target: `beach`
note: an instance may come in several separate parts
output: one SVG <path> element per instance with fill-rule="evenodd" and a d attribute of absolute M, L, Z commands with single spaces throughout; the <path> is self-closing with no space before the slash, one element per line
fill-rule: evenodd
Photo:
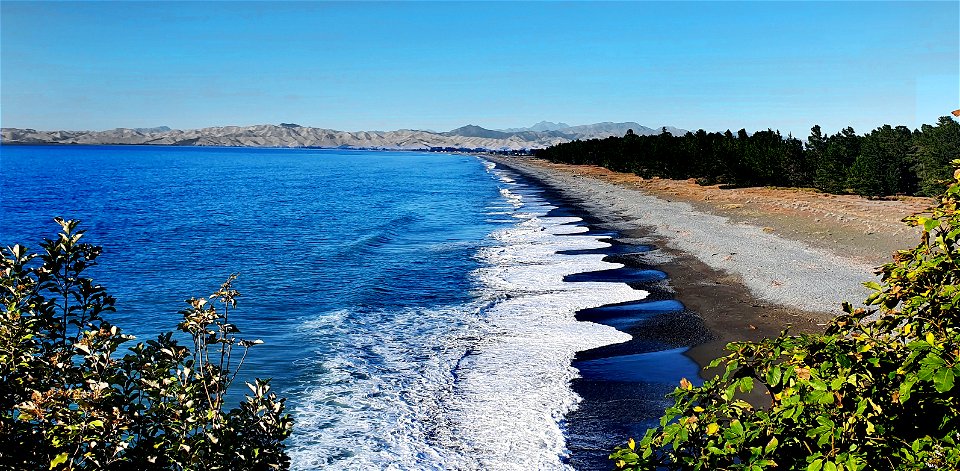
<path fill-rule="evenodd" d="M 691 182 L 641 178 L 596 167 L 555 164 L 533 158 L 484 156 L 490 160 L 531 177 L 591 218 L 595 227 L 620 232 L 620 241 L 650 244 L 657 248 L 637 258 L 668 273 L 677 298 L 693 310 L 697 310 L 718 336 L 735 338 L 741 329 L 751 339 L 777 332 L 787 325 L 814 330 L 839 311 L 841 301 L 859 304 L 868 293 L 861 283 L 876 279 L 875 268 L 889 260 L 893 251 L 914 246 L 920 234 L 899 220 L 930 205 L 930 199 L 916 197 L 885 201 L 875 201 L 849 195 L 829 195 L 805 190 L 760 188 L 722 189 L 717 186 L 702 187 Z"/>
<path fill-rule="evenodd" d="M 610 231 L 613 243 L 635 244 L 644 250 L 611 251 L 606 260 L 625 264 L 625 269 L 656 270 L 665 273 L 667 278 L 629 284 L 650 293 L 644 302 L 658 302 L 659 313 L 639 323 L 609 322 L 611 309 L 581 311 L 576 318 L 613 325 L 635 337 L 632 341 L 579 353 L 574 363 L 583 376 L 572 385 L 583 400 L 567 419 L 572 465 L 579 469 L 600 469 L 613 444 L 639 434 L 664 411 L 661 396 L 673 388 L 653 387 L 650 376 L 690 375 L 690 370 L 675 359 L 677 351 L 697 365 L 698 370 L 723 353 L 726 343 L 775 336 L 788 327 L 792 333 L 818 333 L 839 310 L 842 301 L 860 304 L 869 292 L 861 283 L 876 279 L 875 268 L 889 259 L 892 251 L 914 245 L 918 234 L 898 220 L 929 205 L 929 200 L 921 198 L 874 201 L 852 196 L 837 196 L 796 189 L 703 187 L 687 181 L 649 180 L 596 167 L 561 165 L 524 157 L 483 156 L 499 165 L 513 170 L 547 188 L 551 202 L 580 217 L 593 232 Z"/>
<path fill-rule="evenodd" d="M 7 242 L 34 241 L 50 234 L 50 215 L 63 214 L 84 221 L 85 240 L 105 246 L 96 279 L 121 301 L 109 318 L 140 339 L 149 339 L 176 324 L 183 299 L 220 284 L 225 273 L 238 272 L 243 307 L 230 315 L 249 338 L 263 339 L 237 380 L 268 376 L 297 423 L 287 449 L 294 469 L 610 469 L 609 451 L 657 423 L 670 402 L 666 397 L 684 377 L 697 385 L 707 377 L 701 369 L 732 341 L 774 336 L 789 325 L 793 332 L 816 332 L 839 310 L 839 301 L 864 299 L 862 285 L 882 258 L 864 237 L 881 237 L 885 246 L 909 246 L 914 234 L 894 226 L 901 212 L 923 199 L 877 201 L 771 188 L 724 189 L 680 181 L 646 180 L 593 167 L 558 166 L 536 160 L 459 154 L 344 150 L 117 146 L 17 146 L 3 149 L 11 174 L 22 178 L 6 180 L 0 233 Z M 228 404 L 242 399 L 238 391 L 227 397 Z M 50 164 L 64 171 L 49 175 Z"/>

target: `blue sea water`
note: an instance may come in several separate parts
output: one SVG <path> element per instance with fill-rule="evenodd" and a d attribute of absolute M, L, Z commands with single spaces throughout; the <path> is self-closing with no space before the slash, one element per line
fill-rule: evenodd
<path fill-rule="evenodd" d="M 641 299 L 645 294 L 621 283 L 563 282 L 565 275 L 617 268 L 589 250 L 604 247 L 599 235 L 574 235 L 586 228 L 569 224 L 578 218 L 547 216 L 553 207 L 537 187 L 477 157 L 464 155 L 338 150 L 90 146 L 0 147 L 0 243 L 36 246 L 36 242 L 55 233 L 54 216 L 83 220 L 87 240 L 105 248 L 94 275 L 119 301 L 111 320 L 142 340 L 175 328 L 185 298 L 211 294 L 230 273 L 238 272 L 239 308 L 232 317 L 245 338 L 265 340 L 249 355 L 242 378 L 271 377 L 276 390 L 287 398 L 297 426 L 290 443 L 295 469 L 557 469 L 565 467 L 564 415 L 578 403 L 568 383 L 578 374 L 570 365 L 575 352 L 629 339 L 611 327 L 574 320 L 576 310 Z"/>

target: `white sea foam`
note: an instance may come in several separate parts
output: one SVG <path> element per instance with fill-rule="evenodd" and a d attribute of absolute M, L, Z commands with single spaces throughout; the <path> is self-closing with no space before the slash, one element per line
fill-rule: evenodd
<path fill-rule="evenodd" d="M 465 342 L 455 336 L 450 339 L 451 329 L 445 327 L 451 319 L 464 319 L 464 325 L 477 318 L 480 309 L 470 310 L 469 306 L 461 306 L 454 310 L 438 309 L 419 311 L 410 309 L 394 312 L 365 313 L 361 316 L 352 316 L 343 310 L 304 324 L 305 330 L 317 333 L 319 339 L 333 342 L 314 379 L 303 391 L 305 398 L 295 412 L 298 433 L 293 436 L 291 454 L 296 469 L 439 469 L 461 461 L 459 454 L 447 447 L 437 446 L 431 438 L 445 423 L 441 401 L 449 393 L 453 380 L 451 373 L 464 350 Z M 416 339 L 417 348 L 410 348 L 410 336 Z M 380 325 L 390 328 L 368 328 Z"/>
<path fill-rule="evenodd" d="M 564 283 L 564 275 L 586 271 L 615 268 L 620 265 L 602 262 L 602 255 L 560 256 L 555 251 L 604 247 L 595 237 L 570 235 L 586 229 L 564 224 L 577 220 L 573 218 L 545 218 L 544 213 L 519 215 L 523 220 L 514 227 L 493 235 L 501 244 L 481 250 L 480 256 L 489 265 L 476 273 L 483 285 L 499 294 L 502 299 L 485 311 L 482 337 L 473 354 L 461 362 L 456 392 L 446 404 L 453 421 L 453 434 L 484 469 L 564 469 L 565 442 L 560 421 L 576 404 L 579 398 L 570 390 L 570 382 L 578 374 L 569 364 L 577 351 L 628 340 L 629 336 L 606 326 L 576 321 L 573 315 L 577 310 L 612 303 L 641 299 L 646 293 L 634 290 L 624 284 L 600 283 Z M 538 203 L 524 198 L 524 203 Z"/>
<path fill-rule="evenodd" d="M 355 315 L 348 311 L 331 312 L 303 324 L 322 348 L 321 358 L 303 388 L 296 413 L 298 431 L 293 438 L 291 453 L 296 469 L 383 469 L 406 470 L 437 469 L 566 469 L 562 419 L 580 400 L 569 387 L 578 372 L 570 364 L 576 351 L 628 340 L 629 336 L 610 327 L 575 320 L 574 313 L 580 309 L 643 298 L 647 294 L 617 283 L 564 283 L 564 275 L 621 266 L 602 261 L 602 255 L 562 256 L 556 251 L 605 247 L 595 236 L 576 235 L 586 229 L 570 224 L 578 218 L 545 216 L 552 207 L 536 191 L 514 181 L 509 174 L 488 164 L 487 169 L 502 182 L 501 195 L 512 209 L 512 225 L 491 235 L 491 241 L 476 254 L 484 266 L 475 272 L 476 298 L 472 303 L 440 309 L 385 311 Z"/>

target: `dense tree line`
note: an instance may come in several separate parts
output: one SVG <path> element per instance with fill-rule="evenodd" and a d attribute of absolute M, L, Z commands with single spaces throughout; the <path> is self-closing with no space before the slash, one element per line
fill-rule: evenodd
<path fill-rule="evenodd" d="M 842 193 L 850 192 L 866 196 L 880 196 L 900 194 L 935 195 L 951 177 L 950 160 L 960 156 L 960 123 L 945 115 L 934 125 L 925 125 L 913 131 L 906 127 L 885 125 L 861 136 L 848 127 L 833 135 L 824 135 L 819 125 L 813 127 L 806 143 L 792 136 L 783 137 L 778 131 L 768 130 L 749 134 L 742 129 L 734 135 L 731 131 L 709 133 L 703 130 L 676 137 L 665 130 L 659 135 L 641 136 L 629 131 L 625 136 L 569 142 L 538 151 L 537 156 L 559 163 L 600 165 L 615 171 L 634 173 L 641 176 L 680 179 L 695 178 L 704 185 L 814 187 L 825 192 Z"/>

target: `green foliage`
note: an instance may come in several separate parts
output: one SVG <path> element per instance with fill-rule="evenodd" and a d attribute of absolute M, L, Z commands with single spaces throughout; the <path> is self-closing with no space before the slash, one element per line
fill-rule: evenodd
<path fill-rule="evenodd" d="M 859 155 L 856 158 L 849 172 L 848 186 L 856 194 L 872 197 L 897 194 L 911 194 L 916 192 L 916 176 L 912 170 L 914 166 L 914 151 L 912 143 L 913 135 L 904 125 L 893 128 L 886 124 L 863 137 Z"/>
<path fill-rule="evenodd" d="M 822 191 L 830 193 L 843 193 L 846 188 L 849 170 L 856 160 L 860 152 L 861 137 L 857 135 L 852 127 L 847 127 L 840 132 L 825 139 L 823 152 L 818 161 L 814 163 L 815 171 L 814 186 Z"/>
<path fill-rule="evenodd" d="M 865 136 L 858 136 L 850 126 L 833 135 L 825 136 L 819 126 L 813 127 L 805 145 L 798 139 L 769 130 L 749 134 L 743 129 L 736 133 L 708 133 L 702 130 L 676 137 L 667 132 L 651 136 L 631 135 L 565 143 L 537 151 L 536 156 L 558 163 L 599 165 L 615 171 L 634 173 L 641 176 L 680 179 L 695 178 L 701 184 L 721 184 L 737 186 L 775 186 L 814 187 L 829 194 L 851 192 L 870 197 L 900 194 L 937 194 L 950 177 L 949 160 L 960 152 L 960 125 L 950 117 L 942 117 L 936 127 L 924 125 L 921 130 L 912 133 L 905 127 L 881 126 Z"/>
<path fill-rule="evenodd" d="M 632 440 L 609 455 L 619 470 L 704 469 L 866 470 L 960 469 L 960 395 L 956 383 L 960 373 L 960 178 L 960 161 L 953 161 L 957 169 L 953 182 L 929 212 L 905 218 L 905 223 L 922 228 L 922 240 L 915 249 L 896 252 L 893 261 L 880 268 L 881 282 L 864 283 L 873 291 L 865 303 L 870 309 L 855 309 L 848 304 L 822 335 L 782 335 L 757 342 L 730 343 L 730 354 L 710 364 L 723 372 L 697 388 L 684 379 L 672 395 L 676 403 L 666 410 L 659 427 L 649 430 L 639 443 Z M 748 393 L 766 393 L 767 400 L 761 404 L 745 401 Z"/>
<path fill-rule="evenodd" d="M 40 255 L 31 254 L 20 245 L 0 249 L 0 318 L 0 469 L 148 469 L 201 470 L 285 469 L 290 464 L 282 442 L 290 433 L 292 421 L 284 411 L 284 400 L 270 392 L 269 382 L 257 379 L 245 401 L 231 411 L 223 412 L 224 397 L 251 346 L 260 342 L 237 339 L 238 329 L 227 319 L 239 295 L 232 287 L 233 275 L 208 299 L 189 299 L 179 329 L 192 339 L 192 348 L 179 345 L 170 332 L 132 347 L 122 356 L 118 348 L 132 339 L 101 316 L 114 310 L 114 299 L 83 272 L 96 265 L 101 248 L 80 242 L 84 232 L 77 229 L 78 221 L 57 220 L 62 229 L 57 238 L 40 243 Z"/>
<path fill-rule="evenodd" d="M 960 123 L 948 116 L 940 117 L 937 126 L 925 125 L 921 126 L 920 132 L 915 134 L 914 141 L 916 148 L 916 164 L 921 194 L 933 196 L 939 193 L 945 184 L 949 182 L 951 175 L 951 168 L 949 164 L 949 159 L 960 154 Z"/>

